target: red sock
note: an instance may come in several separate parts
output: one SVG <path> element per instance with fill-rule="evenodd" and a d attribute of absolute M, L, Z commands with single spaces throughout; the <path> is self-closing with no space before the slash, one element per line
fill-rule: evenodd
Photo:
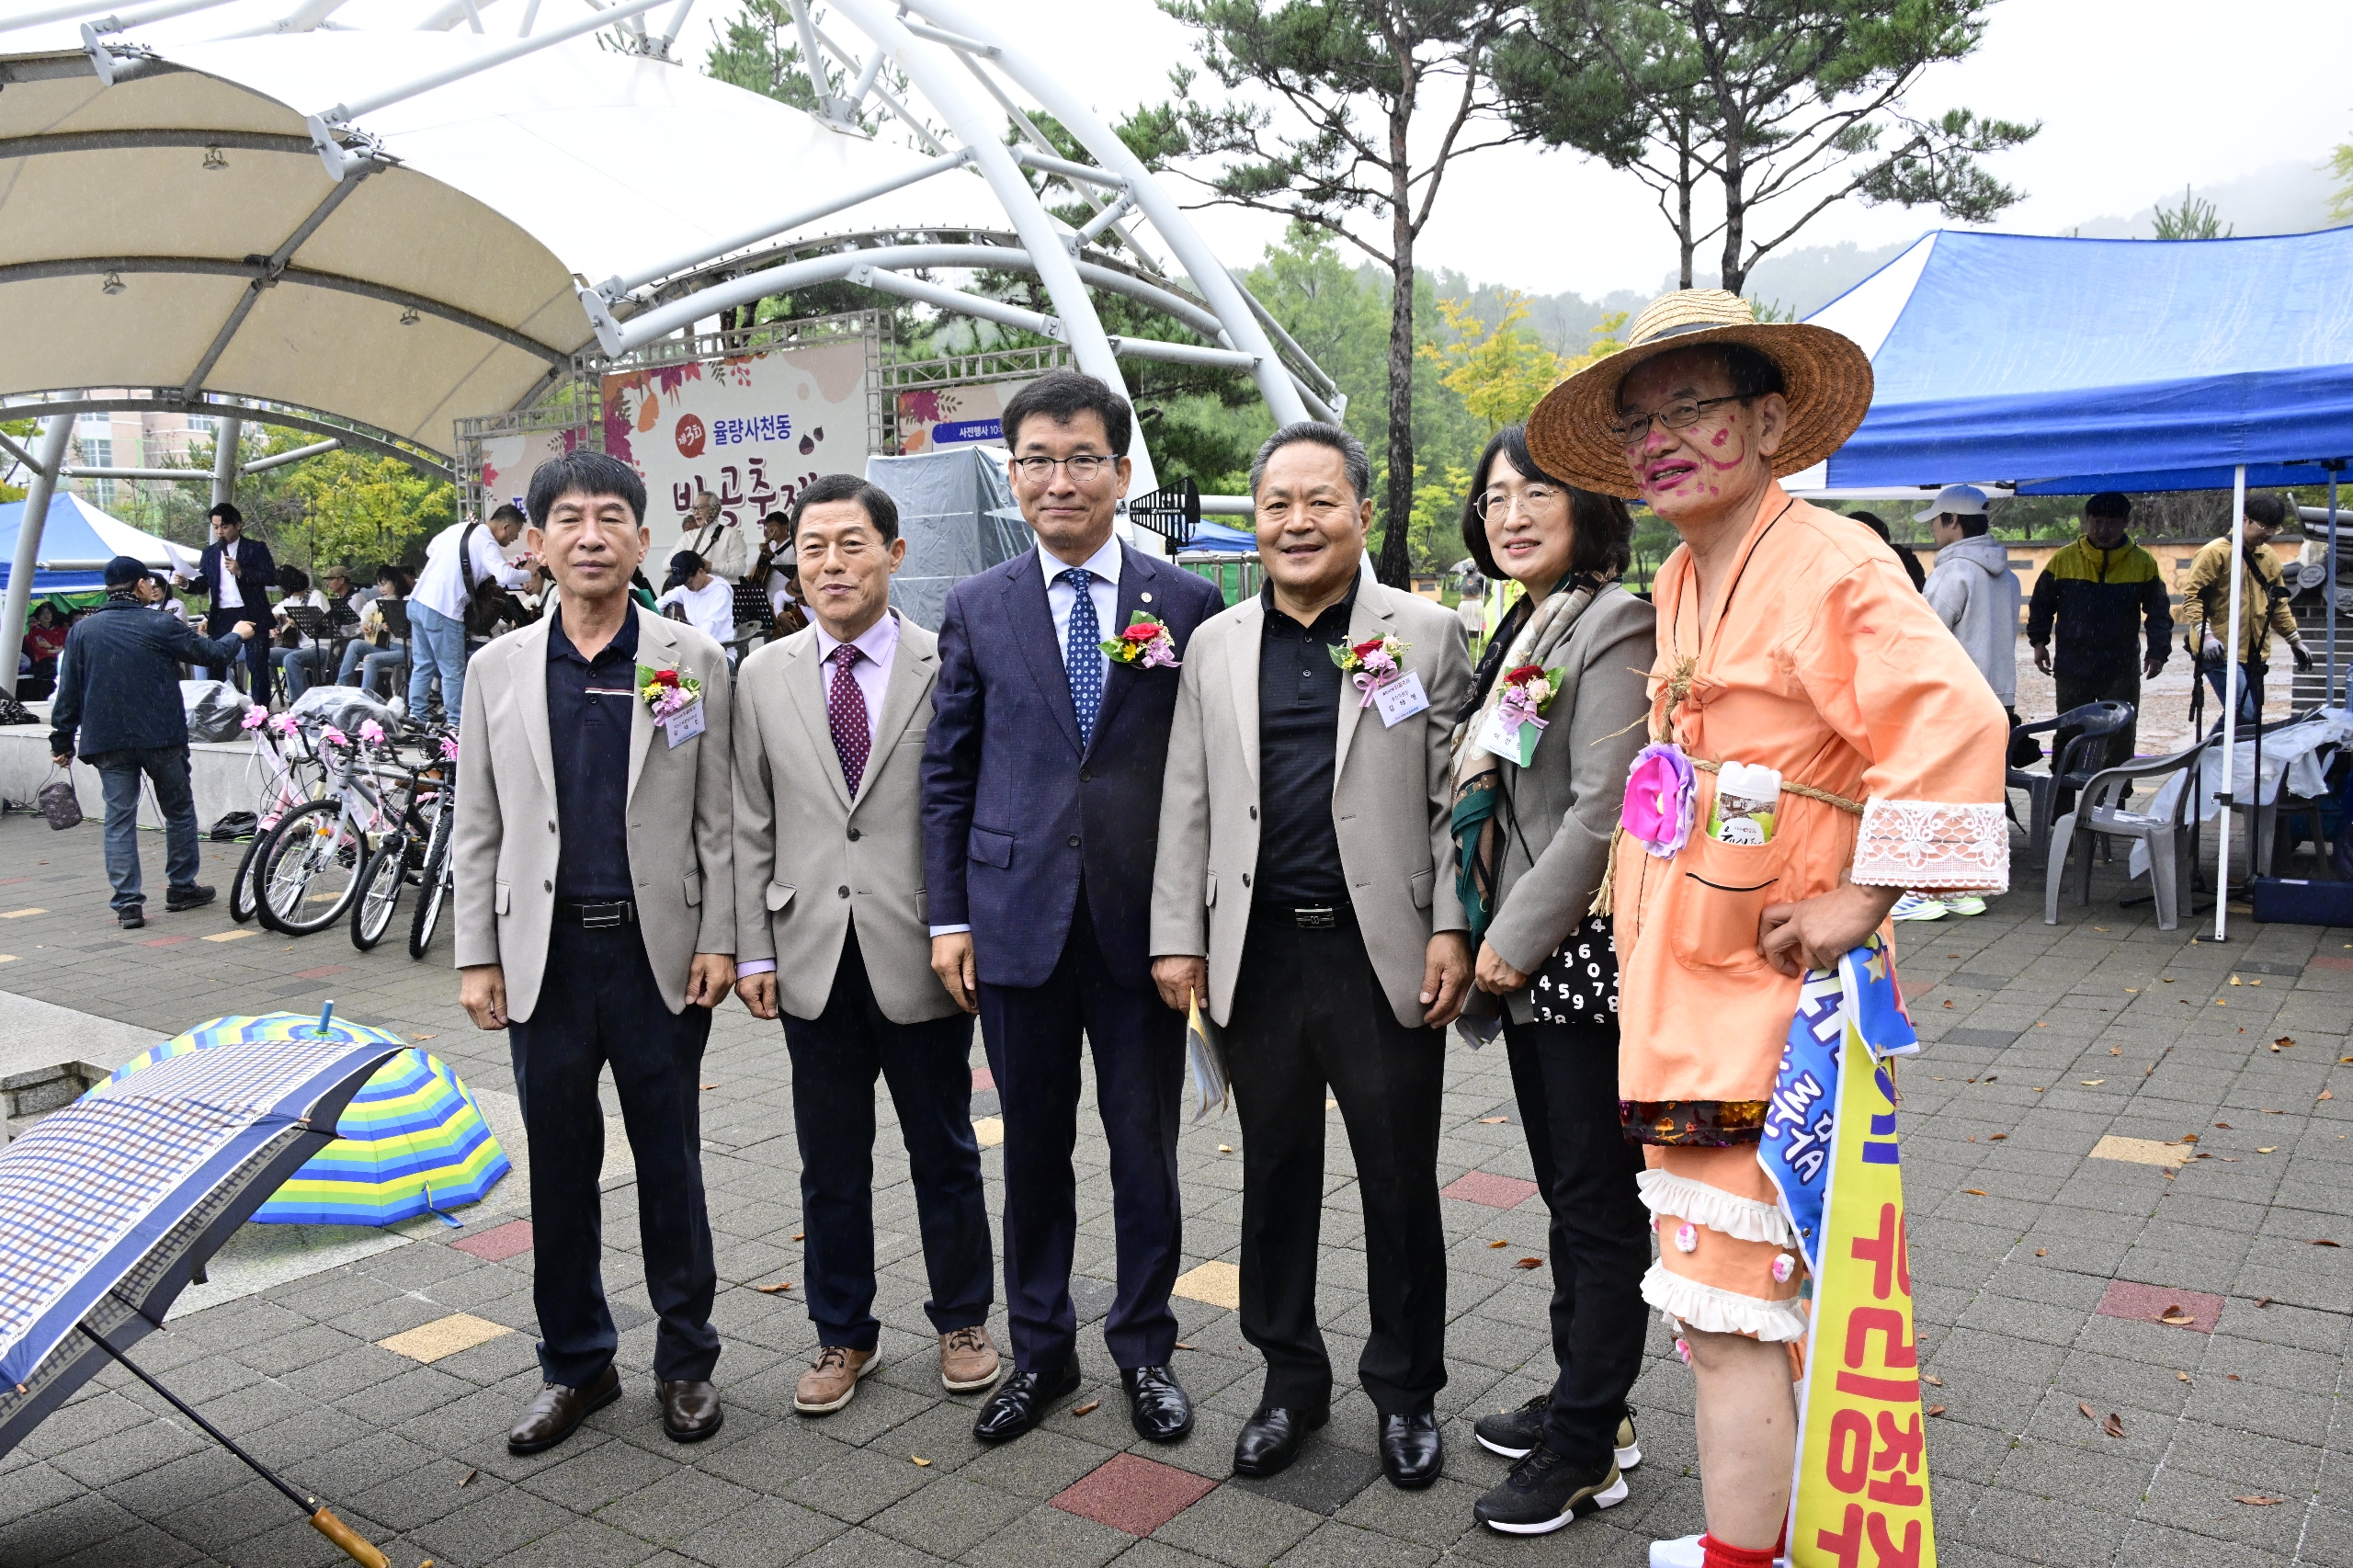
<path fill-rule="evenodd" d="M 1744 1549 L 1723 1543 L 1710 1534 L 1702 1536 L 1701 1542 L 1704 1553 L 1704 1568 L 1772 1568 L 1776 1553 L 1772 1549 Z"/>

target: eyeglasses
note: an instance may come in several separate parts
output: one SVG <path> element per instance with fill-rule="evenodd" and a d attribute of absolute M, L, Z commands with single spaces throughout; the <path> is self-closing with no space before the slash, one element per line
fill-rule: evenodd
<path fill-rule="evenodd" d="M 1108 455 L 1084 453 L 1063 459 L 1031 455 L 1011 459 L 1008 466 L 1032 485 L 1047 483 L 1057 467 L 1061 468 L 1074 483 L 1085 484 L 1115 469 L 1118 458 Z"/>
<path fill-rule="evenodd" d="M 1748 401 L 1748 394 L 1733 394 L 1703 400 L 1677 399 L 1646 415 L 1620 417 L 1605 426 L 1606 432 L 1623 448 L 1631 448 L 1645 439 L 1654 421 L 1663 429 L 1677 430 L 1689 427 L 1696 423 L 1706 409 L 1718 404 Z"/>
<path fill-rule="evenodd" d="M 1565 500 L 1565 491 L 1551 485 L 1531 483 L 1517 493 L 1497 489 L 1483 492 L 1473 499 L 1473 511 L 1483 523 L 1499 522 L 1508 518 L 1516 504 L 1520 514 L 1532 517 L 1548 514 Z"/>

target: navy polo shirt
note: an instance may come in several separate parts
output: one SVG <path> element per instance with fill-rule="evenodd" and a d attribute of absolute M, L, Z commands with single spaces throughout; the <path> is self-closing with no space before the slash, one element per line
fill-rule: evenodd
<path fill-rule="evenodd" d="M 547 704 L 560 832 L 560 854 L 553 892 L 559 899 L 600 902 L 633 898 L 627 846 L 626 809 L 634 710 L 640 699 L 633 687 L 640 631 L 633 605 L 620 630 L 593 660 L 585 657 L 564 633 L 560 608 L 551 616 L 547 659 Z"/>

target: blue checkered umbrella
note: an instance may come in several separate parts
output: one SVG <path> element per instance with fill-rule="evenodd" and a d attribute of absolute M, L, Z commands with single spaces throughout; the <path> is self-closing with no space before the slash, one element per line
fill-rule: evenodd
<path fill-rule="evenodd" d="M 53 1113 L 0 1153 L 0 1454 L 13 1448 L 97 1369 L 150 1333 L 210 1256 L 283 1181 L 333 1139 L 342 1110 L 379 1065 L 404 1046 L 397 1037 L 323 1018 L 313 1038 L 253 1041 L 172 1058 Z M 385 1560 L 323 1508 L 266 1471 L 261 1471 L 359 1562 Z M 248 1463 L 254 1462 L 192 1410 L 146 1380 Z"/>

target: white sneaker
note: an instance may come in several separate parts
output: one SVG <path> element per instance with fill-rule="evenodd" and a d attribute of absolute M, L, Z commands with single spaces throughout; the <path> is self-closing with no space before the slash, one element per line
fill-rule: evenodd
<path fill-rule="evenodd" d="M 1904 893 L 1893 909 L 1890 917 L 1893 921 L 1927 921 L 1943 918 L 1949 912 L 1949 905 L 1938 899 L 1908 892 Z"/>
<path fill-rule="evenodd" d="M 1961 894 L 1946 897 L 1942 901 L 1950 913 L 1966 916 L 1981 915 L 1986 912 L 1987 904 L 1983 897 L 1972 894 Z"/>
<path fill-rule="evenodd" d="M 1697 1534 L 1673 1540 L 1654 1541 L 1650 1546 L 1648 1561 L 1651 1568 L 1704 1568 L 1704 1551 L 1701 1535 Z"/>

